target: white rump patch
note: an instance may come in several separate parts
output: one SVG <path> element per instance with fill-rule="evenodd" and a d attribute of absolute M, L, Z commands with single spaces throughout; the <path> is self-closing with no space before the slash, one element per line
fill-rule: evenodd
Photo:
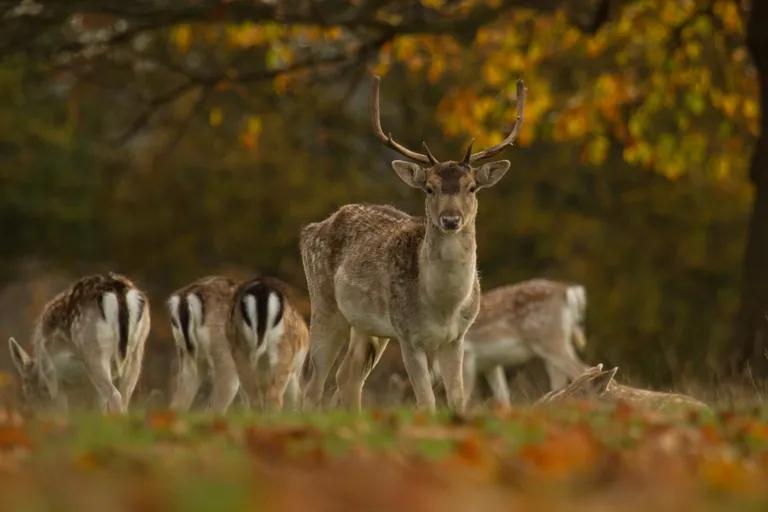
<path fill-rule="evenodd" d="M 267 353 L 271 364 L 277 359 L 277 347 L 281 340 L 284 332 L 284 313 L 277 325 L 274 325 L 281 308 L 281 300 L 277 293 L 270 291 L 267 297 L 266 318 L 261 320 L 265 321 L 264 338 L 258 346 L 258 333 L 259 319 L 257 313 L 257 301 L 254 295 L 248 294 L 243 299 L 245 314 L 251 326 L 244 320 L 242 327 L 243 334 L 251 349 L 250 359 L 253 366 L 257 365 L 259 360 L 263 354 Z"/>
<path fill-rule="evenodd" d="M 179 307 L 180 299 L 177 295 L 172 295 L 167 302 L 169 313 L 172 318 L 172 329 L 176 330 L 178 325 L 180 329 L 179 311 Z"/>
<path fill-rule="evenodd" d="M 577 323 L 583 321 L 585 315 L 585 311 L 587 303 L 585 288 L 580 285 L 574 285 L 567 288 L 566 293 L 566 301 L 574 319 Z"/>
<path fill-rule="evenodd" d="M 280 327 L 283 321 L 283 318 L 280 319 L 280 323 L 276 326 L 274 325 L 279 311 L 281 307 L 280 299 L 276 293 L 270 292 L 268 296 L 267 311 L 267 328 L 265 332 L 265 338 L 271 329 L 276 329 Z"/>
<path fill-rule="evenodd" d="M 135 289 L 130 289 L 126 295 L 126 303 L 128 311 L 128 340 L 129 344 L 132 344 L 138 328 L 138 324 L 143 309 L 146 305 L 139 291 Z M 128 352 L 131 351 L 129 346 Z"/>
<path fill-rule="evenodd" d="M 172 319 L 171 326 L 174 339 L 178 347 L 179 347 L 186 353 L 186 349 L 181 329 L 181 325 L 179 313 L 180 297 L 174 294 L 168 299 L 167 303 L 170 315 Z"/>
<path fill-rule="evenodd" d="M 190 342 L 195 348 L 195 354 L 198 358 L 200 355 L 201 345 L 205 344 L 207 352 L 207 334 L 204 329 L 203 308 L 203 304 L 199 296 L 193 293 L 187 294 L 187 302 L 189 310 L 189 333 Z"/>
<path fill-rule="evenodd" d="M 104 319 L 98 322 L 96 327 L 97 333 L 97 341 L 104 352 L 116 354 L 118 350 L 119 332 L 119 309 L 117 295 L 113 292 L 106 292 L 101 297 Z"/>
<path fill-rule="evenodd" d="M 203 326 L 203 305 L 201 301 L 199 296 L 193 293 L 187 294 L 187 302 L 189 307 L 190 317 L 190 333 L 193 327 L 195 328 Z"/>

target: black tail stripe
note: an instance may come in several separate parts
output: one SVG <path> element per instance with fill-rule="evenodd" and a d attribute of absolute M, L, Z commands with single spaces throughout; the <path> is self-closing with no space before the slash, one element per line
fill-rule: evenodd
<path fill-rule="evenodd" d="M 125 359 L 127 354 L 129 318 L 129 314 L 127 304 L 125 290 L 120 290 L 115 292 L 118 303 L 118 318 L 119 340 L 119 351 L 121 359 Z"/>
<path fill-rule="evenodd" d="M 190 355 L 194 355 L 194 351 L 195 349 L 190 339 L 189 332 L 190 317 L 188 300 L 186 294 L 180 297 L 178 309 L 178 314 L 181 327 L 180 325 L 186 348 Z"/>
<path fill-rule="evenodd" d="M 269 288 L 260 283 L 259 284 L 254 291 L 256 300 L 256 315 L 258 320 L 257 329 L 257 347 L 262 344 L 266 330 L 267 324 L 267 302 L 269 294 Z"/>
<path fill-rule="evenodd" d="M 250 283 L 243 291 L 240 300 L 240 306 L 243 318 L 247 325 L 252 329 L 253 326 L 246 307 L 246 299 L 249 295 L 254 298 L 256 305 L 256 310 L 255 314 L 257 324 L 256 328 L 257 340 L 257 346 L 262 344 L 266 333 L 268 320 L 268 301 L 270 294 L 275 293 L 278 299 L 278 309 L 272 327 L 278 326 L 284 315 L 283 296 L 279 291 L 260 281 Z"/>
<path fill-rule="evenodd" d="M 249 328 L 252 328 L 251 320 L 248 314 L 246 303 L 246 299 L 247 295 L 248 294 L 244 295 L 240 301 L 241 314 L 245 322 Z"/>

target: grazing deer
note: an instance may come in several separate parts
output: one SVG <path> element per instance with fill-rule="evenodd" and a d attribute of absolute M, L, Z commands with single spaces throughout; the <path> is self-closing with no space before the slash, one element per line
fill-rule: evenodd
<path fill-rule="evenodd" d="M 261 277 L 245 282 L 239 286 L 232 303 L 227 329 L 229 343 L 243 388 L 250 404 L 259 408 L 282 409 L 285 395 L 290 408 L 298 408 L 300 401 L 301 385 L 300 380 L 308 348 L 309 333 L 304 320 L 289 299 L 286 285 L 275 278 Z"/>
<path fill-rule="evenodd" d="M 403 361 L 419 407 L 434 410 L 435 400 L 430 378 L 428 358 L 434 357 L 440 364 L 450 407 L 462 411 L 464 404 L 462 377 L 463 339 L 480 306 L 480 290 L 476 265 L 475 220 L 478 206 L 476 191 L 495 185 L 509 169 L 511 163 L 505 160 L 473 165 L 499 153 L 516 142 L 522 124 L 525 90 L 522 81 L 517 82 L 518 117 L 509 134 L 500 144 L 473 154 L 471 143 L 462 161 L 438 161 L 424 144 L 426 154 L 415 152 L 399 144 L 382 130 L 379 111 L 379 81 L 376 77 L 373 88 L 371 115 L 375 134 L 385 145 L 407 157 L 410 161 L 393 160 L 392 168 L 404 183 L 425 193 L 425 217 L 414 217 L 389 206 L 350 204 L 342 207 L 325 220 L 306 226 L 301 233 L 300 247 L 311 301 L 310 351 L 313 373 L 306 394 L 309 403 L 317 405 L 322 401 L 325 383 L 334 361 L 348 341 L 348 348 L 336 375 L 342 403 L 360 409 L 363 384 L 391 337 L 399 340 Z"/>
<path fill-rule="evenodd" d="M 583 350 L 586 342 L 583 330 L 583 321 L 586 304 L 586 295 L 583 286 L 540 279 L 536 279 L 497 288 L 483 294 L 480 312 L 466 335 L 464 375 L 469 399 L 478 374 L 482 374 L 490 386 L 496 401 L 503 405 L 509 405 L 509 392 L 504 367 L 523 363 L 534 357 L 539 357 L 544 360 L 552 389 L 558 389 L 565 385 L 568 378 L 575 378 L 583 372 L 586 367 L 579 359 L 573 346 Z"/>
<path fill-rule="evenodd" d="M 236 395 L 239 385 L 237 373 L 226 336 L 226 326 L 236 286 L 235 282 L 225 277 L 209 276 L 198 280 L 174 292 L 167 301 L 177 353 L 177 357 L 170 408 L 183 412 L 190 408 L 197 394 L 206 370 L 212 385 L 207 407 L 219 414 L 226 412 Z"/>
<path fill-rule="evenodd" d="M 116 413 L 126 413 L 140 374 L 145 342 L 151 325 L 147 296 L 124 276 L 112 273 L 82 278 L 68 289 L 58 295 L 45 306 L 35 326 L 32 338 L 33 355 L 29 355 L 13 337 L 8 340 L 12 360 L 21 377 L 23 395 L 31 403 L 57 402 L 65 398 L 60 388 L 59 371 L 53 360 L 73 358 L 81 361 L 100 398 L 103 410 Z"/>
<path fill-rule="evenodd" d="M 645 410 L 660 411 L 686 410 L 709 411 L 710 409 L 706 404 L 692 397 L 683 394 L 662 392 L 635 388 L 617 383 L 614 379 L 618 366 L 608 370 L 603 370 L 603 365 L 599 364 L 586 370 L 565 387 L 549 392 L 538 400 L 536 404 L 545 404 L 573 400 L 597 400 L 613 402 L 622 401 Z"/>

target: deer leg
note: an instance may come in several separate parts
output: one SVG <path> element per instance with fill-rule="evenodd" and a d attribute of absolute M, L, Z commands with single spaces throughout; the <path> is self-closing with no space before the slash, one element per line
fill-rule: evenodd
<path fill-rule="evenodd" d="M 373 352 L 369 346 L 368 337 L 361 335 L 354 329 L 352 329 L 349 343 L 346 351 L 338 368 L 336 375 L 336 390 L 332 398 L 332 406 L 339 406 L 348 408 L 352 408 L 359 411 L 361 407 L 362 384 L 355 383 L 354 373 L 365 364 L 369 352 Z"/>
<path fill-rule="evenodd" d="M 170 403 L 170 408 L 175 411 L 179 411 L 184 412 L 190 409 L 200 387 L 201 381 L 196 359 L 189 355 L 184 348 L 177 347 L 176 371 Z"/>
<path fill-rule="evenodd" d="M 209 409 L 216 414 L 223 414 L 227 411 L 237 394 L 240 384 L 236 371 L 232 368 L 230 372 L 217 371 L 213 380 L 212 388 L 209 405 Z"/>
<path fill-rule="evenodd" d="M 502 406 L 510 406 L 510 394 L 504 369 L 501 365 L 497 365 L 485 373 L 485 377 L 492 391 L 496 403 Z"/>
<path fill-rule="evenodd" d="M 133 347 L 129 349 L 128 359 L 120 380 L 120 391 L 122 395 L 124 411 L 127 411 L 132 397 L 137 385 L 141 372 L 145 345 L 149 330 L 149 322 L 148 315 L 144 314 L 137 325 L 133 334 Z"/>
<path fill-rule="evenodd" d="M 115 413 L 125 413 L 122 397 L 120 392 L 113 384 L 110 359 L 102 352 L 84 355 L 83 359 L 90 379 L 100 396 L 102 404 L 102 408 L 104 412 Z"/>
<path fill-rule="evenodd" d="M 465 350 L 464 352 L 463 369 L 463 379 L 465 400 L 465 404 L 469 404 L 473 394 L 476 383 L 477 377 L 476 357 L 473 352 Z"/>
<path fill-rule="evenodd" d="M 239 386 L 239 390 L 244 400 L 245 408 L 253 410 L 257 410 L 263 407 L 261 396 L 262 396 L 261 385 L 258 375 L 257 370 L 253 365 L 248 350 L 237 344 L 231 344 L 231 353 Z"/>
<path fill-rule="evenodd" d="M 293 374 L 293 358 L 284 353 L 275 360 L 271 366 L 271 375 L 266 397 L 267 401 L 267 407 L 273 410 L 282 410 L 284 401 L 284 396 L 289 383 Z"/>
<path fill-rule="evenodd" d="M 364 335 L 352 328 L 349 347 L 336 375 L 338 388 L 342 406 L 360 411 L 362 407 L 362 392 L 365 381 L 379 360 L 386 347 L 389 340 L 385 338 L 380 338 Z"/>
<path fill-rule="evenodd" d="M 567 384 L 568 380 L 568 376 L 556 365 L 547 360 L 545 363 L 546 370 L 549 377 L 550 385 L 550 390 L 557 390 L 563 388 Z"/>
<path fill-rule="evenodd" d="M 439 365 L 449 407 L 456 412 L 463 412 L 464 408 L 463 373 L 462 361 L 463 359 L 463 340 L 459 339 L 441 346 L 436 353 L 437 361 Z"/>
<path fill-rule="evenodd" d="M 409 341 L 402 340 L 400 344 L 404 365 L 416 397 L 417 407 L 431 411 L 435 411 L 435 398 L 432 386 L 427 356 L 423 349 L 414 347 Z"/>
<path fill-rule="evenodd" d="M 141 361 L 135 352 L 128 354 L 128 359 L 125 363 L 125 366 L 119 380 L 119 388 L 122 398 L 123 409 L 127 411 L 133 394 L 137 385 L 141 370 Z"/>
<path fill-rule="evenodd" d="M 569 378 L 574 378 L 581 374 L 587 367 L 577 356 L 570 341 L 570 336 L 565 336 L 562 343 L 558 343 L 558 350 L 550 350 L 544 349 L 537 345 L 531 347 L 534 352 L 544 360 L 550 380 L 551 389 L 559 389 L 567 383 Z"/>
<path fill-rule="evenodd" d="M 289 381 L 285 393 L 285 405 L 290 410 L 299 410 L 301 406 L 300 401 L 301 392 L 298 374 L 294 372 Z"/>
<path fill-rule="evenodd" d="M 339 311 L 329 314 L 320 314 L 313 310 L 310 326 L 309 352 L 312 370 L 312 374 L 305 393 L 305 402 L 311 407 L 317 407 L 321 405 L 326 382 L 335 361 L 344 345 L 348 341 L 350 333 L 350 326 Z"/>
<path fill-rule="evenodd" d="M 210 361 L 212 374 L 212 388 L 208 408 L 213 412 L 217 414 L 224 414 L 230 406 L 236 396 L 240 386 L 240 382 L 234 360 L 229 352 L 222 353 L 213 353 Z"/>

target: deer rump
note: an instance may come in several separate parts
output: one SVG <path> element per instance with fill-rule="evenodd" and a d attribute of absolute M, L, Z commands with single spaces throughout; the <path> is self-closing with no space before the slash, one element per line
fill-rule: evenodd
<path fill-rule="evenodd" d="M 248 345 L 254 364 L 269 347 L 273 347 L 282 336 L 284 332 L 283 318 L 284 314 L 284 294 L 277 289 L 261 281 L 255 281 L 242 289 L 237 299 L 243 322 L 241 326 L 242 334 Z"/>
<path fill-rule="evenodd" d="M 122 375 L 125 361 L 133 346 L 138 325 L 144 313 L 145 301 L 140 291 L 134 288 L 125 288 L 103 292 L 98 302 L 102 322 L 97 325 L 98 336 L 100 340 L 110 340 L 106 343 L 116 343 L 117 348 L 115 360 L 117 364 L 118 375 Z"/>

